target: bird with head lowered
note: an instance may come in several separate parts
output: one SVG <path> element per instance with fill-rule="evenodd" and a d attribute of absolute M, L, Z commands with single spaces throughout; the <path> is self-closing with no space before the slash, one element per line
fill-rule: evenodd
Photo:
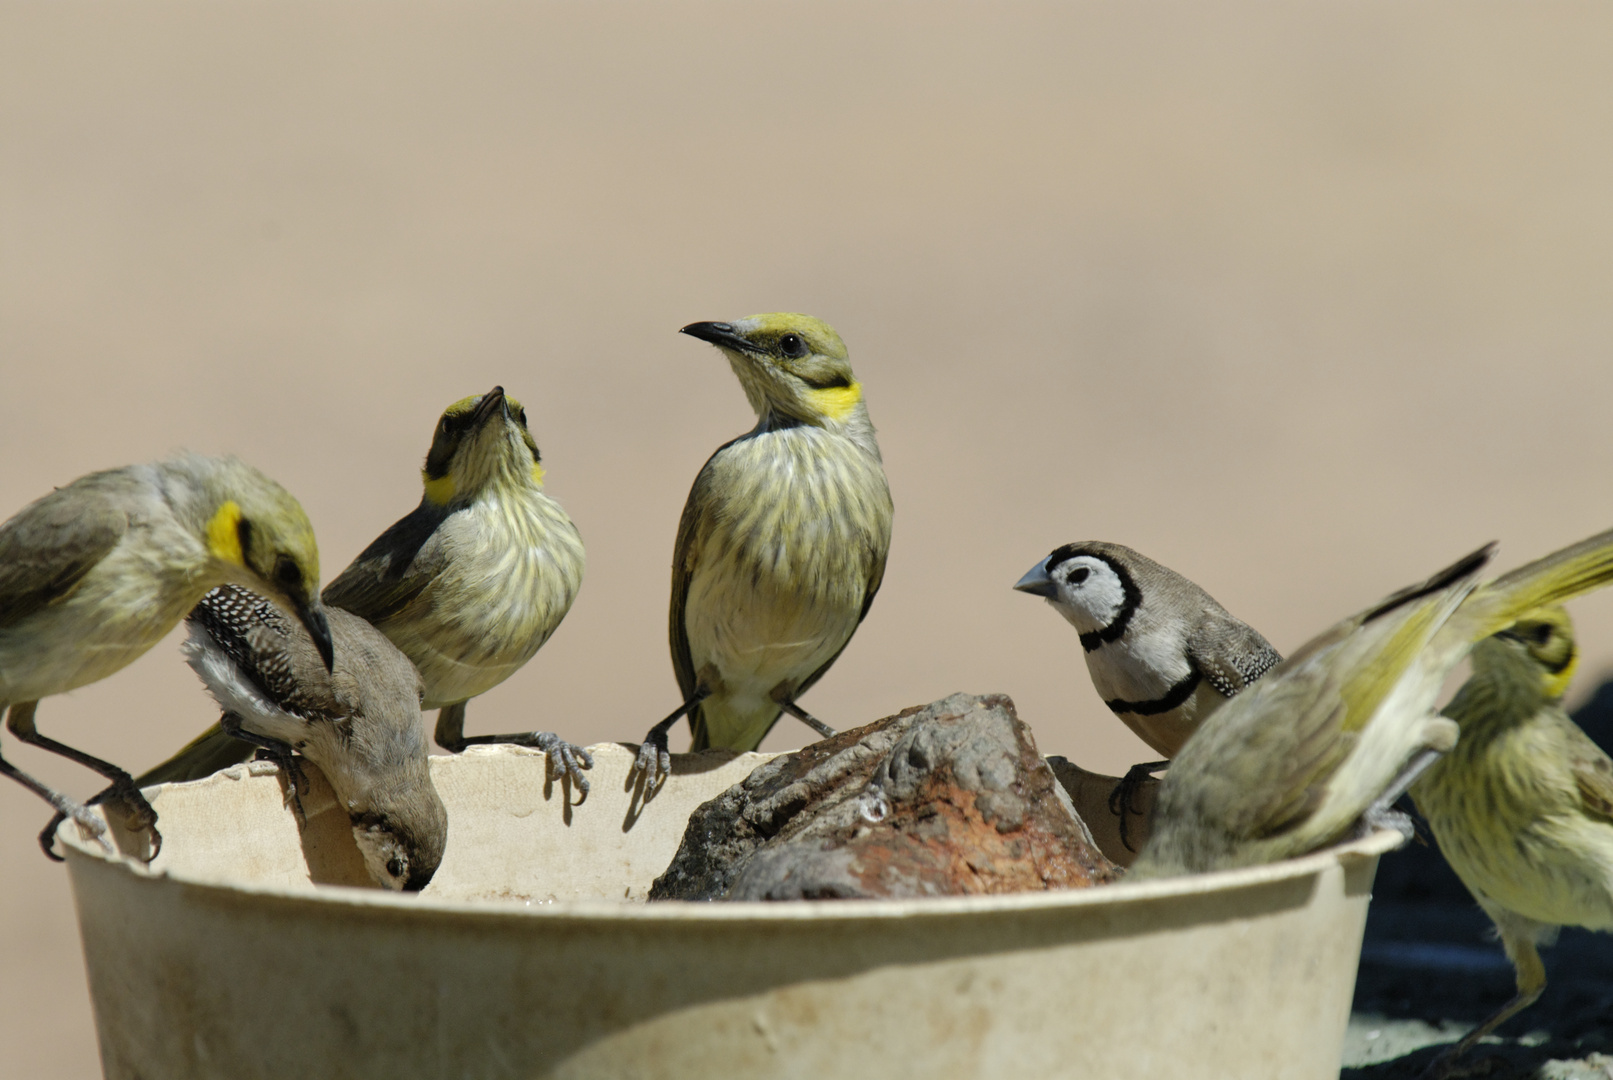
<path fill-rule="evenodd" d="M 1493 553 L 1493 544 L 1321 633 L 1203 722 L 1172 762 L 1156 802 L 1151 836 L 1130 873 L 1145 878 L 1261 864 L 1311 851 L 1362 830 L 1391 825 L 1409 836 L 1411 823 L 1390 806 L 1441 754 L 1457 744 L 1458 724 L 1433 710 L 1446 676 L 1479 643 L 1533 609 L 1565 600 L 1613 581 L 1613 531 L 1577 543 L 1481 584 L 1477 576 Z"/>
<path fill-rule="evenodd" d="M 153 857 L 160 843 L 155 814 L 124 769 L 38 733 L 34 720 L 38 700 L 104 679 L 138 658 L 164 637 L 212 587 L 233 581 L 261 591 L 300 619 L 327 669 L 333 656 L 326 616 L 318 595 L 319 565 L 314 532 L 300 504 L 278 484 L 240 459 L 186 453 L 162 461 L 88 474 L 37 500 L 0 525 L 0 709 L 9 706 L 7 728 L 21 740 L 71 759 L 112 781 L 114 798 L 127 809 L 131 828 L 151 830 Z M 97 815 L 0 758 L 0 769 L 99 837 L 106 828 Z"/>

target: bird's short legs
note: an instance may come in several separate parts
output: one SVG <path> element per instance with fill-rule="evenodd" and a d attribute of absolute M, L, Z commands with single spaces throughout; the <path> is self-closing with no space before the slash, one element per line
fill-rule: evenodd
<path fill-rule="evenodd" d="M 701 690 L 653 727 L 646 735 L 639 749 L 632 771 L 636 773 L 642 772 L 645 776 L 646 791 L 653 788 L 672 773 L 668 737 L 671 728 L 680 719 L 687 715 L 709 695 L 709 691 Z"/>
<path fill-rule="evenodd" d="M 1418 1080 L 1440 1080 L 1449 1075 L 1457 1060 L 1483 1038 L 1519 1012 L 1533 1004 L 1541 995 L 1546 985 L 1545 971 L 1534 943 L 1503 931 L 1503 941 L 1516 969 L 1516 994 L 1459 1041 L 1441 1052 L 1420 1075 Z"/>
<path fill-rule="evenodd" d="M 538 731 L 517 734 L 464 737 L 465 703 L 461 702 L 439 709 L 434 739 L 439 746 L 453 753 L 459 753 L 471 745 L 507 744 L 537 748 L 545 754 L 553 774 L 567 777 L 585 797 L 591 788 L 583 770 L 593 768 L 593 758 L 586 749 L 566 741 L 554 733 Z"/>
<path fill-rule="evenodd" d="M 149 830 L 151 839 L 151 858 L 155 858 L 161 847 L 162 839 L 156 827 L 157 815 L 136 786 L 131 775 L 114 765 L 40 734 L 34 724 L 37 702 L 18 702 L 11 705 L 5 725 L 19 740 L 57 754 L 95 771 L 112 782 L 111 792 L 124 809 L 127 824 L 131 831 Z M 59 813 L 72 817 L 99 838 L 105 828 L 85 807 L 48 787 L 0 759 L 0 770 L 51 803 Z M 51 843 L 54 833 L 53 828 L 48 835 L 42 834 L 41 841 L 48 857 L 60 861 L 53 852 Z M 96 826 L 87 825 L 86 820 L 96 820 Z"/>
<path fill-rule="evenodd" d="M 831 738 L 837 734 L 836 730 L 816 718 L 807 712 L 792 700 L 788 700 L 781 703 L 783 710 L 809 726 L 823 738 Z"/>
<path fill-rule="evenodd" d="M 287 803 L 294 809 L 299 825 L 305 827 L 308 820 L 299 796 L 308 790 L 307 777 L 292 746 L 282 741 L 258 734 L 244 728 L 238 715 L 226 712 L 220 717 L 220 726 L 229 736 L 258 748 L 259 756 L 274 763 L 287 780 L 289 789 Z"/>
<path fill-rule="evenodd" d="M 1129 838 L 1128 825 L 1128 815 L 1142 813 L 1134 804 L 1135 796 L 1146 781 L 1152 778 L 1154 773 L 1170 764 L 1168 760 L 1143 763 L 1132 766 L 1111 792 L 1108 804 L 1109 811 L 1117 816 L 1120 840 L 1128 851 L 1136 851 Z"/>
<path fill-rule="evenodd" d="M 53 861 L 62 862 L 63 858 L 54 852 L 53 845 L 56 828 L 66 817 L 71 817 L 88 833 L 100 840 L 110 854 L 117 855 L 116 851 L 106 837 L 106 824 L 86 807 L 55 791 L 0 757 L 0 774 L 10 777 L 52 805 L 57 813 L 38 838 L 44 854 Z"/>
<path fill-rule="evenodd" d="M 1399 798 L 1441 755 L 1441 750 L 1426 749 L 1413 758 L 1385 791 L 1363 813 L 1359 831 L 1363 836 L 1382 828 L 1393 829 L 1401 833 L 1408 843 L 1415 837 L 1415 827 L 1410 817 L 1403 812 L 1393 809 L 1393 805 Z"/>

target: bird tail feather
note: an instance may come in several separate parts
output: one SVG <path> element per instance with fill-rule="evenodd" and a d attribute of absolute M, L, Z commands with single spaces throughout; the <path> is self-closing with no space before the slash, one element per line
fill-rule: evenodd
<path fill-rule="evenodd" d="M 1506 628 L 1535 608 L 1563 602 L 1613 582 L 1613 529 L 1593 536 L 1510 571 L 1476 590 L 1460 610 L 1452 624 L 1469 642 L 1475 642 Z"/>
<path fill-rule="evenodd" d="M 185 782 L 204 778 L 216 772 L 247 760 L 256 750 L 251 744 L 228 735 L 216 722 L 167 760 L 144 773 L 135 780 L 136 786 L 142 788 L 165 783 Z"/>

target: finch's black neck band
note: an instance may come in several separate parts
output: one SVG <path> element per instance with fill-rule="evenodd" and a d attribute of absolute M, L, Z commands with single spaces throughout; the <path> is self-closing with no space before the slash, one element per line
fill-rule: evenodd
<path fill-rule="evenodd" d="M 1170 688 L 1162 697 L 1149 701 L 1133 702 L 1120 699 L 1109 700 L 1104 703 L 1116 714 L 1127 713 L 1138 715 L 1157 715 L 1172 711 L 1184 704 L 1196 690 L 1201 680 L 1201 675 L 1195 667 L 1181 680 Z"/>
<path fill-rule="evenodd" d="M 1118 640 L 1125 632 L 1142 601 L 1142 594 L 1127 570 L 1115 561 L 1100 554 L 1086 553 L 1100 559 L 1114 571 L 1122 585 L 1123 599 L 1120 609 L 1110 623 L 1099 630 L 1080 634 L 1079 639 L 1084 651 L 1091 652 L 1105 644 Z M 1056 562 L 1050 559 L 1048 570 L 1050 574 Z"/>

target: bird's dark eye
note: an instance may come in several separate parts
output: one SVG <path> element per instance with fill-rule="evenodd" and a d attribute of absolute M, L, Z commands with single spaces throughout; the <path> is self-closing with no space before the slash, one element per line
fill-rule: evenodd
<path fill-rule="evenodd" d="M 290 555 L 282 554 L 277 557 L 274 572 L 275 582 L 287 590 L 301 588 L 303 577 L 302 572 L 296 561 Z"/>
<path fill-rule="evenodd" d="M 1549 641 L 1552 635 L 1552 627 L 1548 624 L 1541 624 L 1535 628 L 1532 636 L 1537 645 L 1544 645 Z"/>
<path fill-rule="evenodd" d="M 806 355 L 808 350 L 805 342 L 799 335 L 792 333 L 787 333 L 780 340 L 780 348 L 784 355 L 791 358 L 798 358 Z"/>
<path fill-rule="evenodd" d="M 1068 583 L 1072 585 L 1077 585 L 1082 583 L 1089 576 L 1090 570 L 1084 567 L 1080 567 L 1071 571 L 1067 579 Z"/>
<path fill-rule="evenodd" d="M 388 874 L 395 878 L 403 877 L 406 871 L 405 865 L 402 859 L 397 856 L 393 856 L 386 864 L 385 868 Z"/>

